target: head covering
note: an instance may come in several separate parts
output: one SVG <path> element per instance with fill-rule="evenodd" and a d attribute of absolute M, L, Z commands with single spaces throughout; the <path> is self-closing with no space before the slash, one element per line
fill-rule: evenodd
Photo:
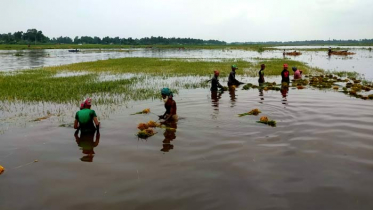
<path fill-rule="evenodd" d="M 295 71 L 297 70 L 297 67 L 292 67 L 292 70 Z"/>
<path fill-rule="evenodd" d="M 261 68 L 265 67 L 265 64 L 261 64 Z"/>
<path fill-rule="evenodd" d="M 218 70 L 214 70 L 214 75 L 219 75 L 220 72 Z"/>
<path fill-rule="evenodd" d="M 230 67 L 233 69 L 234 67 L 234 69 L 238 69 L 237 65 L 235 64 L 234 64 Z"/>
<path fill-rule="evenodd" d="M 161 94 L 164 95 L 171 97 L 173 97 L 173 94 L 169 88 L 164 88 L 161 90 Z"/>
<path fill-rule="evenodd" d="M 81 109 L 84 108 L 89 108 L 91 105 L 91 98 L 87 98 L 81 105 L 80 107 Z"/>
<path fill-rule="evenodd" d="M 286 67 L 288 67 L 288 64 L 283 64 L 284 69 Z"/>

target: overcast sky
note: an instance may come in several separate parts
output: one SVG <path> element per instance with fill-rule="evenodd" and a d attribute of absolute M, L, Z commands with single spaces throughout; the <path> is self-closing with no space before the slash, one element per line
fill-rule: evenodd
<path fill-rule="evenodd" d="M 216 39 L 229 42 L 242 41 L 287 41 L 319 39 L 350 39 L 373 38 L 373 0 L 104 0 L 0 0 L 0 33 L 23 31 L 32 28 L 40 29 L 47 37 L 67 36 L 71 37 L 80 36 L 111 36 L 139 38 L 153 36 L 176 37 L 187 37 L 205 39 Z"/>

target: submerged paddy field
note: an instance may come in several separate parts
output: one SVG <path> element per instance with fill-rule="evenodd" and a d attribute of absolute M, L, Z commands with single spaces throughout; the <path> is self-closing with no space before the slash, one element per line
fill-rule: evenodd
<path fill-rule="evenodd" d="M 371 93 L 371 80 L 365 81 L 361 74 L 348 72 L 330 72 L 290 58 L 227 58 L 201 59 L 190 57 L 184 58 L 165 57 L 161 58 L 137 57 L 103 60 L 15 71 L 0 72 L 0 165 L 6 169 L 0 176 L 0 209 L 46 208 L 53 209 L 79 209 L 90 204 L 93 209 L 133 209 L 248 209 L 366 209 L 371 209 L 373 153 L 372 129 L 373 117 L 373 100 L 355 97 L 361 95 L 367 98 Z M 156 134 L 145 140 L 136 137 L 138 124 L 158 120 L 157 115 L 164 114 L 164 105 L 160 98 L 160 89 L 167 86 L 174 91 L 180 120 L 170 129 L 155 128 Z M 94 138 L 94 144 L 81 144 L 75 136 L 72 122 L 81 102 L 86 97 L 93 97 L 92 107 L 96 112 L 101 122 L 100 136 Z M 211 94 L 209 81 L 214 70 L 220 70 L 220 81 L 225 87 L 232 63 L 238 65 L 236 79 L 253 85 L 246 89 L 240 86 L 233 90 Z M 292 82 L 288 88 L 282 88 L 280 75 L 283 63 L 288 63 L 292 79 L 291 67 L 296 66 L 303 71 L 303 80 Z M 265 77 L 267 84 L 262 88 L 257 87 L 257 76 L 261 62 L 266 64 Z M 275 128 L 257 122 L 263 115 L 276 122 Z M 238 116 L 257 108 L 262 112 L 257 116 Z M 148 108 L 152 111 L 148 114 L 130 115 Z M 89 157 L 84 153 L 88 146 L 95 154 Z"/>

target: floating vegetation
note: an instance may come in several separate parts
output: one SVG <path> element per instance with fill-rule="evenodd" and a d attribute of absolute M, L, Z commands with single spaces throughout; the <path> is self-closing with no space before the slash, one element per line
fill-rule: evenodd
<path fill-rule="evenodd" d="M 256 116 L 260 113 L 262 112 L 258 109 L 254 109 L 246 113 L 240 114 L 239 113 L 239 117 L 241 117 L 249 115 L 255 115 Z"/>
<path fill-rule="evenodd" d="M 150 121 L 147 123 L 148 127 L 154 128 L 157 127 L 161 127 L 161 124 L 159 123 L 157 123 L 153 121 Z"/>
<path fill-rule="evenodd" d="M 137 136 L 140 138 L 145 139 L 154 135 L 155 134 L 157 133 L 151 128 L 146 128 L 148 129 L 140 130 L 137 134 Z"/>
<path fill-rule="evenodd" d="M 23 54 L 17 52 L 16 54 L 15 52 L 15 56 L 23 56 Z"/>
<path fill-rule="evenodd" d="M 1 174 L 5 171 L 4 167 L 0 165 L 0 174 Z"/>
<path fill-rule="evenodd" d="M 254 84 L 248 83 L 244 85 L 242 89 L 245 90 L 249 90 L 253 85 Z"/>
<path fill-rule="evenodd" d="M 151 113 L 150 112 L 150 108 L 146 108 L 148 109 L 145 109 L 139 112 L 137 112 L 133 114 L 130 115 L 145 114 Z"/>
<path fill-rule="evenodd" d="M 224 91 L 228 91 L 228 87 L 227 86 L 223 86 L 222 90 Z"/>
<path fill-rule="evenodd" d="M 143 130 L 150 128 L 149 127 L 147 123 L 139 123 L 137 127 L 138 129 L 142 131 Z"/>
<path fill-rule="evenodd" d="M 258 122 L 257 120 L 257 123 L 261 123 L 266 124 L 270 126 L 275 127 L 276 125 L 276 121 L 272 120 L 271 120 L 266 116 L 262 116 Z"/>

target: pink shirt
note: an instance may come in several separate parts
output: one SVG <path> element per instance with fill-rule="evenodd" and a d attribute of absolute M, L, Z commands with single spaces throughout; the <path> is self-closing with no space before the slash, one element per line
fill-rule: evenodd
<path fill-rule="evenodd" d="M 301 79 L 301 73 L 299 69 L 297 69 L 294 73 L 294 79 Z"/>

